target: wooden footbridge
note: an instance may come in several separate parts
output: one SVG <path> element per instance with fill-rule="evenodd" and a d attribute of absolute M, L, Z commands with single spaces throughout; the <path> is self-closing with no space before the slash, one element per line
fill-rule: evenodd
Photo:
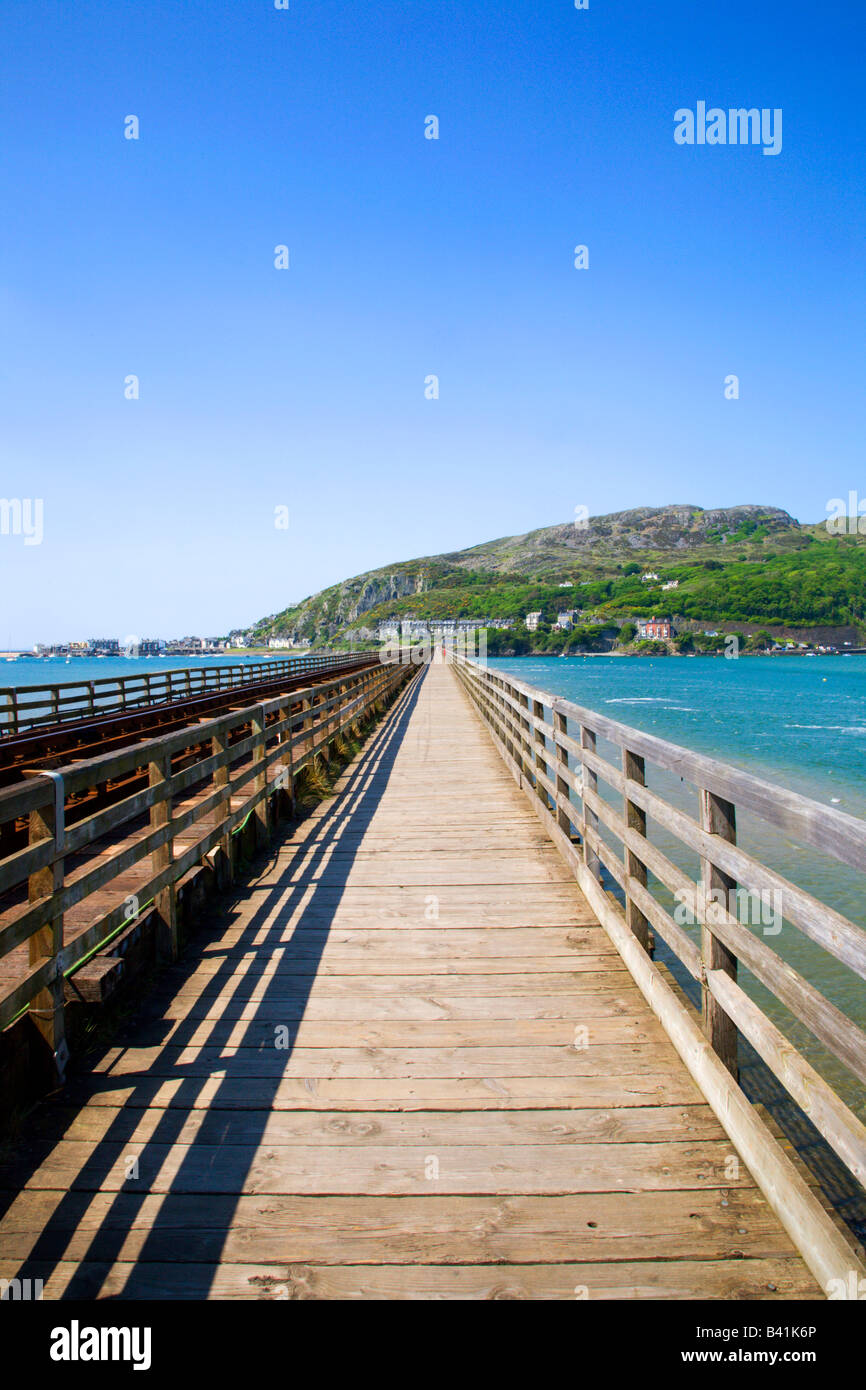
<path fill-rule="evenodd" d="M 26 1024 L 62 1065 L 64 1014 L 82 947 L 107 942 L 92 960 L 116 960 L 131 891 L 156 924 L 165 966 L 137 1014 L 33 1113 L 0 1165 L 0 1275 L 12 1296 L 41 1279 L 44 1298 L 340 1298 L 775 1299 L 849 1297 L 866 1273 L 855 1242 L 808 1172 L 737 1085 L 737 1037 L 745 1035 L 858 1183 L 866 1176 L 866 1131 L 853 1111 L 768 1019 L 737 980 L 737 957 L 860 1079 L 866 1077 L 864 1034 L 710 893 L 713 887 L 775 878 L 736 841 L 736 803 L 862 870 L 866 826 L 460 659 L 424 668 L 376 666 L 235 711 L 69 769 L 59 780 L 67 795 L 149 766 L 148 785 L 67 825 L 55 779 L 29 778 L 0 793 L 0 819 L 30 817 L 30 842 L 0 862 L 1 887 L 29 881 L 29 893 L 0 917 L 0 951 L 32 951 L 4 985 L 4 1039 Z M 865 933 L 791 884 L 785 920 L 855 972 L 866 972 Z M 359 752 L 312 814 L 285 823 L 302 768 L 375 713 L 380 716 Z M 672 768 L 699 790 L 701 815 L 692 820 L 648 786 L 647 763 Z M 653 957 L 654 934 L 663 937 L 704 992 L 701 1015 Z M 204 872 L 225 890 L 179 956 L 178 925 L 204 911 L 188 880 Z M 697 885 L 655 843 L 646 818 L 693 849 L 701 864 Z M 696 893 L 697 927 L 689 932 L 664 906 L 656 885 Z M 252 812 L 262 856 L 241 883 L 235 834 Z M 77 948 L 64 934 L 63 916 L 90 900 Z M 619 767 L 600 757 L 599 739 L 622 749 Z"/>

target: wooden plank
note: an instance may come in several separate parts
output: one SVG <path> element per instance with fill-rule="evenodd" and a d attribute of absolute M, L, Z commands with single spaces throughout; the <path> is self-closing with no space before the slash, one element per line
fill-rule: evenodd
<path fill-rule="evenodd" d="M 590 972 L 571 969 L 571 959 L 561 963 L 569 968 L 550 973 L 531 972 L 528 968 L 518 973 L 451 974 L 445 979 L 441 974 L 421 973 L 382 976 L 376 973 L 339 975 L 322 972 L 316 979 L 315 992 L 311 993 L 307 977 L 286 973 L 253 971 L 250 967 L 239 976 L 215 981 L 213 969 L 177 976 L 170 987 L 162 986 L 148 998 L 154 1009 L 162 1005 L 164 1017 L 180 1016 L 191 1000 L 207 1002 L 303 999 L 324 1009 L 344 995 L 364 1008 L 399 1007 L 412 1008 L 416 999 L 445 1007 L 450 1003 L 463 1008 L 463 995 L 479 1004 L 502 999 L 501 1007 L 520 1007 L 524 995 L 533 1000 L 555 999 L 561 994 L 572 995 L 576 1000 L 592 994 L 631 1000 L 637 988 L 621 970 Z"/>
<path fill-rule="evenodd" d="M 92 1143 L 104 1140 L 130 1145 L 162 1139 L 170 1129 L 172 1140 L 183 1144 L 217 1142 L 226 1145 L 295 1145 L 321 1147 L 351 1143 L 359 1145 L 525 1145 L 590 1143 L 663 1142 L 724 1138 L 724 1132 L 707 1106 L 638 1106 L 615 1109 L 553 1110 L 491 1113 L 468 1111 L 446 1116 L 439 1112 L 385 1113 L 373 1119 L 366 1115 L 357 1120 L 340 1112 L 241 1111 L 214 1121 L 207 1111 L 191 1111 L 174 1121 L 156 1107 L 129 1113 L 121 1108 L 57 1104 L 45 1107 L 32 1126 L 32 1135 L 39 1141 L 59 1139 Z"/>
<path fill-rule="evenodd" d="M 651 1075 L 678 1070 L 680 1064 L 669 1042 L 637 1046 L 625 1040 L 629 1030 L 624 1028 L 622 1042 L 595 1045 L 582 1051 L 556 1046 L 391 1047 L 295 1048 L 288 1055 L 275 1049 L 164 1046 L 110 1049 L 93 1065 L 93 1074 L 107 1073 L 114 1077 L 146 1073 L 152 1076 L 171 1075 L 180 1070 L 190 1079 L 230 1072 L 233 1078 L 298 1076 L 302 1078 L 331 1077 L 398 1077 L 408 1074 L 415 1078 L 539 1076 L 608 1076 L 625 1073 Z"/>
<path fill-rule="evenodd" d="M 145 1143 L 138 1152 L 131 1151 L 129 1141 L 95 1143 L 61 1140 L 45 1146 L 45 1160 L 38 1162 L 38 1150 L 0 1168 L 0 1180 L 6 1188 L 58 1188 L 71 1190 L 174 1192 L 317 1194 L 416 1195 L 427 1193 L 551 1194 L 584 1192 L 663 1191 L 753 1186 L 753 1180 L 743 1167 L 731 1177 L 731 1147 L 725 1140 L 610 1144 L 599 1141 L 566 1145 L 438 1145 L 432 1153 L 430 1144 L 317 1146 L 314 1153 L 299 1145 Z M 137 1176 L 128 1177 L 130 1156 L 137 1158 Z"/>
<path fill-rule="evenodd" d="M 379 1112 L 423 1110 L 452 1111 L 485 1109 L 489 1111 L 587 1107 L 622 1108 L 627 1106 L 697 1104 L 703 1099 L 690 1077 L 682 1072 L 637 1074 L 626 1070 L 603 1076 L 582 1076 L 578 1086 L 573 1076 L 448 1076 L 436 1078 L 396 1076 L 338 1077 L 237 1078 L 223 1076 L 196 1078 L 194 1087 L 187 1079 L 148 1074 L 132 1082 L 102 1074 L 68 1092 L 69 1096 L 95 1106 L 122 1106 L 132 1109 L 152 1107 L 222 1111 L 249 1109 Z"/>
<path fill-rule="evenodd" d="M 587 1020 L 631 1018 L 644 1023 L 646 1014 L 638 991 L 617 992 L 596 990 L 580 994 L 563 992 L 540 995 L 527 993 L 509 994 L 500 985 L 500 992 L 481 996 L 426 993 L 416 990 L 403 992 L 401 976 L 400 993 L 353 995 L 328 993 L 317 986 L 314 991 L 277 992 L 271 987 L 252 1000 L 235 981 L 215 998 L 187 991 L 176 995 L 159 1014 L 164 1023 L 199 1020 L 246 1021 L 263 1025 L 303 1019 L 307 1023 L 371 1023 L 382 1020 L 442 1021 L 483 1021 L 562 1020 L 579 1023 Z"/>
<path fill-rule="evenodd" d="M 281 1037 L 294 1050 L 396 1049 L 485 1048 L 507 1045 L 511 1049 L 553 1047 L 574 1051 L 577 1036 L 579 1048 L 591 1051 L 600 1045 L 624 1045 L 626 1029 L 631 1047 L 662 1046 L 668 1041 L 661 1026 L 641 1010 L 605 1018 L 582 1010 L 565 1019 L 519 1019 L 515 1017 L 484 1020 L 442 1018 L 422 1020 L 389 1018 L 346 1021 L 309 1019 L 303 1010 L 271 1011 L 271 1016 L 260 1017 L 257 1009 L 253 1018 L 237 1019 L 162 1020 L 160 1046 L 183 1046 L 186 1050 L 207 1047 L 243 1053 L 278 1051 Z"/>
<path fill-rule="evenodd" d="M 404 888 L 417 885 L 430 886 L 470 886 L 474 890 L 492 886 L 568 883 L 565 867 L 559 862 L 543 858 L 531 859 L 512 856 L 504 863 L 501 852 L 482 854 L 474 850 L 458 856 L 439 855 L 414 864 L 398 854 L 371 856 L 367 862 L 355 862 L 352 856 L 320 855 L 315 851 L 307 855 L 296 855 L 284 879 L 286 886 L 298 883 L 327 883 L 335 878 L 335 866 L 345 889 L 374 888 L 378 890 L 395 887 Z"/>
<path fill-rule="evenodd" d="M 27 1189 L 15 1199 L 4 1221 L 4 1258 L 27 1261 L 38 1248 L 42 1260 L 100 1260 L 119 1257 L 125 1262 L 137 1260 L 146 1249 L 149 1261 L 181 1266 L 202 1262 L 229 1264 L 267 1263 L 364 1264 L 497 1264 L 748 1259 L 792 1256 L 793 1248 L 760 1193 L 752 1188 L 707 1191 L 488 1197 L 304 1197 L 271 1195 L 264 1204 L 258 1197 L 187 1194 L 73 1193 Z"/>
<path fill-rule="evenodd" d="M 814 1300 L 823 1297 L 799 1258 L 722 1261 L 646 1261 L 633 1263 L 482 1266 L 375 1265 L 339 1266 L 275 1263 L 270 1265 L 125 1263 L 27 1262 L 28 1275 L 44 1279 L 44 1298 L 61 1299 L 75 1279 L 75 1298 L 127 1298 L 165 1300 L 237 1299 L 294 1300 L 315 1299 L 392 1300 L 403 1299 L 468 1300 L 532 1299 L 597 1300 L 602 1299 L 693 1300 L 697 1289 L 708 1299 Z M 0 1277 L 12 1277 L 17 1266 L 0 1260 Z"/>
<path fill-rule="evenodd" d="M 233 968 L 251 979 L 342 976 L 361 976 L 367 979 L 405 974 L 415 964 L 419 973 L 445 978 L 489 975 L 492 970 L 503 976 L 541 974 L 564 970 L 577 974 L 606 975 L 628 977 L 627 969 L 619 957 L 608 952 L 603 954 L 571 952 L 553 955 L 528 956 L 494 955 L 456 957 L 428 954 L 423 959 L 408 957 L 393 958 L 381 952 L 354 957 L 338 954 L 321 958 L 299 955 L 282 944 L 267 944 L 267 955 L 260 950 L 253 956 L 242 944 L 232 953 L 203 950 L 195 971 L 195 979 L 226 973 Z"/>
<path fill-rule="evenodd" d="M 600 927 L 525 927 L 515 923 L 513 927 L 463 928 L 444 928 L 432 922 L 414 921 L 396 929 L 372 925 L 369 918 L 357 927 L 333 926 L 325 933 L 307 925 L 306 909 L 299 908 L 297 920 L 288 922 L 280 936 L 268 931 L 268 943 L 276 948 L 280 943 L 287 954 L 301 957 L 310 953 L 320 955 L 324 946 L 333 954 L 355 958 L 363 952 L 373 956 L 398 952 L 420 963 L 429 955 L 439 956 L 444 950 L 453 961 L 469 956 L 478 959 L 488 955 L 564 957 L 568 959 L 580 952 L 614 955 L 608 938 Z M 250 939 L 250 932 L 240 926 L 226 929 L 218 941 L 224 947 L 233 945 L 236 936 L 245 947 Z M 281 902 L 276 911 L 283 914 Z"/>

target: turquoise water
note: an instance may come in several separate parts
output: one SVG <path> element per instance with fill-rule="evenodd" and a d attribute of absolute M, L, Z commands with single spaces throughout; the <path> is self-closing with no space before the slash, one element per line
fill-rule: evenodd
<path fill-rule="evenodd" d="M 275 652 L 272 657 L 257 655 L 246 655 L 240 650 L 229 655 L 210 654 L 202 657 L 187 656 L 143 658 L 107 657 L 103 658 L 71 658 L 68 662 L 64 657 L 0 661 L 0 687 L 41 686 L 157 673 L 170 670 L 195 669 L 213 666 L 247 664 L 292 656 L 290 652 Z"/>
<path fill-rule="evenodd" d="M 736 766 L 855 817 L 866 819 L 866 656 L 806 658 L 533 658 L 491 659 L 488 664 L 540 689 L 566 698 L 620 722 Z M 750 814 L 739 813 L 738 842 L 756 858 L 866 929 L 864 874 L 792 841 Z M 779 931 L 765 932 L 762 923 L 747 924 L 806 979 L 862 1027 L 866 1025 L 866 984 L 853 972 L 783 919 Z M 865 1088 L 746 971 L 740 970 L 743 987 L 860 1114 L 866 1120 Z M 676 777 L 647 766 L 648 786 L 697 819 L 697 791 Z M 649 821 L 648 838 L 695 880 L 699 874 L 699 861 L 665 830 Z M 600 739 L 598 753 L 618 767 L 620 754 L 613 746 Z M 620 812 L 622 799 L 602 785 L 599 792 Z M 670 911 L 671 895 L 650 880 L 660 900 Z M 606 840 L 619 855 L 621 844 L 607 831 Z M 687 928 L 697 942 L 698 928 Z"/>
<path fill-rule="evenodd" d="M 198 669 L 221 666 L 246 665 L 280 659 L 292 653 L 278 652 L 271 656 L 247 655 L 239 651 L 230 655 L 221 655 L 138 658 L 112 657 L 96 658 L 73 657 L 67 661 L 64 657 L 0 661 L 0 688 L 11 687 L 19 689 L 23 686 L 42 687 L 105 680 L 113 682 L 119 678 L 152 675 L 171 670 Z M 96 704 L 114 705 L 118 698 L 118 687 L 113 684 L 104 689 L 96 688 Z M 31 714 L 48 713 L 51 705 L 45 705 L 44 710 L 32 709 Z M 65 692 L 77 701 L 79 696 L 76 690 Z M 83 690 L 80 698 L 87 698 Z"/>
<path fill-rule="evenodd" d="M 733 764 L 861 818 L 866 818 L 866 655 L 832 657 L 722 658 L 535 658 L 491 659 L 489 664 L 621 722 Z"/>

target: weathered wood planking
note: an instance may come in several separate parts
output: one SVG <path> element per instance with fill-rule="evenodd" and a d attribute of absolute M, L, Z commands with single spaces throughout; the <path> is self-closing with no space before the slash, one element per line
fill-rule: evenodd
<path fill-rule="evenodd" d="M 0 1226 L 0 1273 L 44 1278 L 46 1297 L 255 1298 L 815 1298 L 820 1290 L 736 1153 L 508 772 L 448 669 L 433 666 L 420 686 L 409 688 L 326 803 L 294 831 L 250 892 L 239 891 L 196 960 L 170 967 L 139 1019 L 56 1102 L 42 1106 L 0 1180 L 11 1200 Z M 282 1027 L 289 1048 L 274 1045 Z"/>

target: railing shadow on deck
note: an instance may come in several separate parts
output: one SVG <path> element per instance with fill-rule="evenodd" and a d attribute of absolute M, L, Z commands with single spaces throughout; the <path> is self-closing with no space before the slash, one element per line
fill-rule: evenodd
<path fill-rule="evenodd" d="M 273 1025 L 270 999 L 286 994 L 285 976 L 292 975 L 293 1018 L 286 1018 L 288 1045 L 276 1054 L 288 1065 L 337 909 L 362 838 L 353 845 L 341 835 L 364 833 L 376 811 L 419 694 L 423 676 L 402 691 L 392 711 L 362 751 L 346 785 L 320 819 L 315 844 L 296 883 L 278 883 L 262 897 L 238 942 L 228 947 L 223 960 L 197 998 L 199 1004 L 217 999 L 232 982 L 231 1003 L 245 1004 L 263 976 L 259 971 L 236 974 L 239 956 L 253 951 L 266 963 L 278 947 L 282 952 L 279 972 L 269 977 L 253 1018 L 232 1024 L 223 1019 L 185 1018 L 165 1046 L 181 1052 L 192 1035 L 210 1026 L 211 1037 L 198 1040 L 196 1047 L 224 1046 L 220 1036 L 233 1026 L 245 1029 L 233 1055 L 215 1059 L 220 1082 L 179 1170 L 165 1193 L 152 1193 L 147 1187 L 165 1160 L 164 1147 L 178 1142 L 195 1100 L 212 1078 L 209 1073 L 193 1074 L 181 1063 L 140 1074 L 88 1074 L 85 1084 L 88 1094 L 120 1088 L 132 1092 L 53 1210 L 14 1277 L 48 1279 L 63 1259 L 69 1241 L 128 1144 L 137 1156 L 139 1176 L 112 1193 L 111 1202 L 65 1290 L 63 1299 L 96 1299 L 112 1264 L 121 1261 L 122 1248 L 139 1213 L 151 1197 L 159 1201 L 160 1209 L 130 1267 L 120 1298 L 207 1298 L 233 1215 L 260 1144 L 284 1070 L 255 1075 L 256 1108 L 219 1107 L 220 1094 L 250 1079 L 244 1059 L 275 1049 L 262 1035 L 260 1013 Z M 154 1265 L 174 1262 L 185 1230 L 163 1214 L 167 1203 L 181 1193 L 207 1203 L 207 1229 L 196 1228 L 202 1243 L 194 1251 L 185 1246 L 186 1263 L 177 1264 L 179 1287 L 156 1287 Z M 11 1207 L 28 1180 L 64 1135 L 61 1131 L 48 1141 L 26 1141 L 21 1155 L 5 1167 L 15 1186 L 0 1193 L 0 1216 Z M 182 1082 L 148 1139 L 131 1139 L 158 1090 L 179 1077 Z M 219 1147 L 220 1191 L 211 1191 L 192 1180 L 198 1145 Z M 200 933 L 188 954 L 171 971 L 172 984 L 180 991 L 200 965 L 206 941 Z M 147 1046 L 147 1018 L 132 1020 L 128 1045 Z M 244 896 L 243 891 L 217 914 L 212 940 L 218 942 L 232 908 Z M 35 1118 L 50 1118 L 52 1104 L 68 1105 L 75 1081 L 53 1102 L 44 1102 Z M 306 894 L 292 938 L 281 940 L 285 924 Z M 336 862 L 328 853 L 339 842 L 343 852 Z M 268 918 L 267 936 L 251 945 Z M 302 974 L 291 968 L 303 963 Z"/>

